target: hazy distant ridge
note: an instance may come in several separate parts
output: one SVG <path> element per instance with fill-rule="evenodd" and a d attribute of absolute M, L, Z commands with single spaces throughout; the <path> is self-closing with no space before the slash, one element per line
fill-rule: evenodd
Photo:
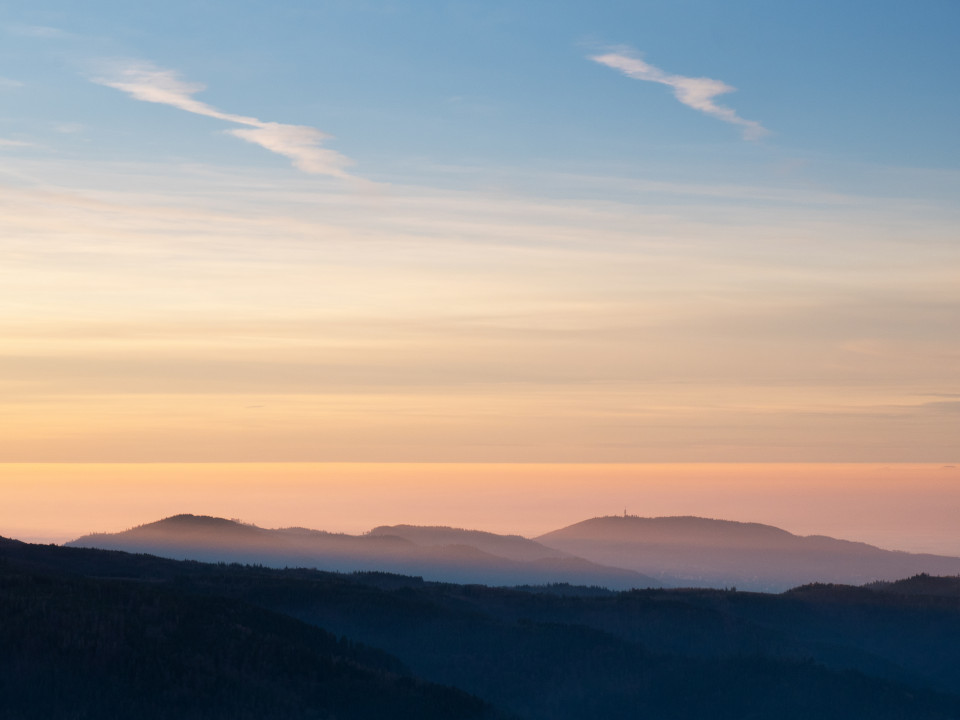
<path fill-rule="evenodd" d="M 367 536 L 388 536 L 399 537 L 423 546 L 467 545 L 498 556 L 521 561 L 529 561 L 547 558 L 573 558 L 572 554 L 564 552 L 518 535 L 501 535 L 485 531 L 460 529 L 442 526 L 393 525 L 375 527 Z"/>
<path fill-rule="evenodd" d="M 307 567 L 346 572 L 374 570 L 421 576 L 428 580 L 495 585 L 528 585 L 564 583 L 622 589 L 669 586 L 726 587 L 777 592 L 811 582 L 858 584 L 903 578 L 922 573 L 937 575 L 960 575 L 960 558 L 889 551 L 863 543 L 820 536 L 799 536 L 769 525 L 693 517 L 659 517 L 613 516 L 594 518 L 530 539 L 518 536 L 439 526 L 382 525 L 363 535 L 340 534 L 302 528 L 266 529 L 236 521 L 205 516 L 179 515 L 114 534 L 92 534 L 74 540 L 68 545 L 148 553 L 171 558 L 263 564 L 272 567 Z"/>
<path fill-rule="evenodd" d="M 169 558 L 260 564 L 273 567 L 305 567 L 346 572 L 376 570 L 423 576 L 427 580 L 498 585 L 566 583 L 623 589 L 662 586 L 661 582 L 632 570 L 604 566 L 517 536 L 503 536 L 477 531 L 407 526 L 380 527 L 365 535 L 336 534 L 302 528 L 266 529 L 222 518 L 183 514 L 118 533 L 85 535 L 66 545 L 147 553 Z"/>
<path fill-rule="evenodd" d="M 744 589 L 779 591 L 810 582 L 860 584 L 880 580 L 893 580 L 921 573 L 952 575 L 960 573 L 960 558 L 884 550 L 871 545 L 823 536 L 797 536 L 774 526 L 686 516 L 649 518 L 631 516 L 606 516 L 587 520 L 537 537 L 537 541 L 597 562 L 633 569 L 687 585 L 722 587 L 734 585 Z"/>

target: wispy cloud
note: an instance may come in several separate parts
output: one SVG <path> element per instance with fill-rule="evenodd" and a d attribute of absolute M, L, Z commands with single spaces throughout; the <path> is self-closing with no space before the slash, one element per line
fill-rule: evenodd
<path fill-rule="evenodd" d="M 338 177 L 349 177 L 343 168 L 350 164 L 350 160 L 338 152 L 321 147 L 321 142 L 330 136 L 312 127 L 291 125 L 269 122 L 260 124 L 250 129 L 234 129 L 227 132 L 232 135 L 252 143 L 257 144 L 273 152 L 290 158 L 298 168 L 307 173 L 332 175 Z"/>
<path fill-rule="evenodd" d="M 0 138 L 0 148 L 5 147 L 33 147 L 36 145 L 31 142 L 8 139 Z"/>
<path fill-rule="evenodd" d="M 14 24 L 6 26 L 7 31 L 13 34 L 25 37 L 44 38 L 58 38 L 63 37 L 67 34 L 61 29 L 49 26 L 22 24 Z"/>
<path fill-rule="evenodd" d="M 671 74 L 649 64 L 629 52 L 611 52 L 605 54 L 590 56 L 591 60 L 615 69 L 632 78 L 662 84 L 672 88 L 675 97 L 682 103 L 690 107 L 729 123 L 742 126 L 745 139 L 758 139 L 770 132 L 758 122 L 742 118 L 732 109 L 715 103 L 713 99 L 720 95 L 732 92 L 735 88 L 721 81 L 703 77 L 689 77 Z"/>
<path fill-rule="evenodd" d="M 115 68 L 105 76 L 92 78 L 94 82 L 126 92 L 137 100 L 168 105 L 191 113 L 245 126 L 247 128 L 226 130 L 229 134 L 291 159 L 296 167 L 308 173 L 329 175 L 342 178 L 349 177 L 345 169 L 352 162 L 340 153 L 321 147 L 322 142 L 332 136 L 312 127 L 265 121 L 253 117 L 224 112 L 193 97 L 204 89 L 204 85 L 181 80 L 175 71 L 159 68 L 149 63 L 137 62 Z"/>
<path fill-rule="evenodd" d="M 62 134 L 74 134 L 82 132 L 84 128 L 83 124 L 75 122 L 63 122 L 54 124 L 53 127 L 56 131 Z"/>
<path fill-rule="evenodd" d="M 23 82 L 0 76 L 0 88 L 18 88 L 23 86 Z"/>

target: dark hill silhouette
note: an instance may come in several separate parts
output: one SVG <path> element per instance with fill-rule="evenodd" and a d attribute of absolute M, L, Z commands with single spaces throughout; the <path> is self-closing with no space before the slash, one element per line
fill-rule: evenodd
<path fill-rule="evenodd" d="M 932 576 L 924 572 L 915 576 L 892 582 L 884 581 L 869 584 L 867 587 L 873 590 L 892 594 L 955 598 L 960 600 L 960 576 L 944 577 Z"/>
<path fill-rule="evenodd" d="M 565 583 L 624 589 L 661 586 L 662 582 L 632 570 L 608 567 L 549 548 L 538 549 L 537 543 L 517 537 L 499 536 L 489 533 L 406 526 L 381 528 L 364 535 L 337 534 L 301 528 L 267 529 L 226 519 L 182 514 L 113 534 L 90 534 L 68 543 L 72 547 L 91 547 L 152 554 L 174 559 L 261 564 L 272 567 L 306 567 L 345 572 L 362 571 L 384 571 L 421 576 L 429 580 L 497 585 Z M 445 537 L 453 542 L 440 542 Z"/>
<path fill-rule="evenodd" d="M 428 683 L 410 676 L 400 661 L 384 652 L 348 641 L 284 615 L 234 599 L 180 592 L 165 584 L 110 580 L 53 572 L 41 556 L 26 564 L 15 561 L 30 551 L 0 539 L 0 673 L 0 716 L 25 720 L 56 718 L 116 718 L 208 720 L 290 720 L 334 717 L 346 720 L 481 718 L 505 717 L 486 703 L 459 690 Z M 112 559 L 99 559 L 100 569 L 109 568 Z"/>
<path fill-rule="evenodd" d="M 632 719 L 641 716 L 678 720 L 756 718 L 842 720 L 851 718 L 931 720 L 960 717 L 960 609 L 955 598 L 891 593 L 880 589 L 823 585 L 803 587 L 782 595 L 706 590 L 653 590 L 577 595 L 434 583 L 380 573 L 349 574 L 177 561 L 113 551 L 33 545 L 0 540 L 0 703 L 5 717 L 245 717 L 302 717 L 299 703 L 322 694 L 311 717 L 357 717 L 328 704 L 332 697 L 357 697 L 364 708 L 406 688 L 423 688 L 423 718 L 436 717 L 434 700 L 452 703 L 440 717 L 471 717 L 473 699 L 443 688 L 430 695 L 430 685 L 403 675 L 392 655 L 419 677 L 460 688 L 530 720 Z M 331 656 L 370 671 L 371 684 L 333 681 L 325 673 Z M 380 717 L 406 717 L 402 693 Z M 23 713 L 9 703 L 26 695 L 38 701 Z M 217 693 L 236 696 L 218 716 Z M 346 638 L 309 632 L 304 621 Z"/>
<path fill-rule="evenodd" d="M 860 584 L 880 580 L 893 580 L 923 572 L 939 575 L 960 574 L 960 558 L 884 550 L 864 543 L 836 539 L 824 536 L 798 536 L 773 526 L 694 517 L 663 517 L 609 516 L 590 519 L 537 537 L 538 542 L 596 562 L 632 569 L 688 586 L 735 587 L 774 592 L 810 582 Z"/>

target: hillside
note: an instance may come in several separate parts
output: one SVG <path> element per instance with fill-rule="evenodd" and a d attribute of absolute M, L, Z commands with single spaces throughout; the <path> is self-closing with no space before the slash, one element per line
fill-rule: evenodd
<path fill-rule="evenodd" d="M 569 558 L 571 555 L 518 535 L 503 535 L 482 531 L 436 526 L 394 525 L 376 527 L 369 532 L 367 536 L 390 536 L 404 539 L 421 546 L 436 547 L 455 545 L 469 546 L 500 557 L 521 561 L 530 561 L 548 558 Z"/>
<path fill-rule="evenodd" d="M 429 580 L 496 585 L 566 583 L 624 589 L 662 586 L 661 582 L 634 570 L 605 566 L 519 538 L 445 528 L 382 527 L 364 535 L 337 534 L 301 528 L 267 529 L 220 518 L 182 514 L 118 533 L 86 535 L 67 544 L 72 547 L 91 547 L 153 554 L 174 559 L 189 559 L 212 562 L 256 563 L 272 567 L 303 567 L 345 572 L 382 571 L 421 576 Z"/>
<path fill-rule="evenodd" d="M 304 622 L 333 633 L 360 653 L 350 658 L 376 675 L 399 662 L 420 678 L 461 689 L 528 720 L 635 719 L 638 707 L 651 717 L 732 719 L 745 717 L 913 719 L 960 718 L 960 646 L 960 606 L 953 597 L 888 593 L 880 589 L 817 585 L 778 595 L 708 590 L 648 590 L 596 595 L 559 594 L 434 583 L 381 573 L 346 574 L 176 561 L 141 555 L 0 541 L 0 573 L 53 588 L 54 601 L 35 595 L 1 617 L 13 649 L 23 640 L 13 618 L 23 617 L 25 605 L 34 613 L 30 633 L 39 633 L 60 664 L 62 647 L 73 647 L 71 624 L 53 622 L 44 637 L 45 614 L 72 598 L 120 596 L 108 614 L 90 626 L 93 638 L 114 638 L 116 627 L 141 627 L 143 638 L 175 637 L 174 648 L 186 642 L 200 667 L 220 667 L 217 647 L 202 628 L 193 643 L 190 617 L 204 618 L 211 608 L 223 613 L 224 623 L 212 618 L 210 628 L 239 644 L 247 636 L 252 653 L 261 641 L 260 621 L 241 615 L 252 608 L 268 614 L 279 649 L 265 653 L 269 662 L 283 668 L 287 636 L 278 614 L 285 615 L 300 636 Z M 68 665 L 68 673 L 33 674 L 62 695 L 57 683 L 80 677 L 90 690 L 108 698 L 111 685 Z M 133 644 L 123 665 L 136 668 L 143 649 L 151 667 L 164 666 L 168 644 Z M 149 695 L 167 709 L 175 702 L 198 703 L 195 686 L 187 683 L 184 698 Z M 102 676 L 121 687 L 136 687 L 137 678 L 120 669 Z M 14 652 L 10 661 L 29 670 L 39 660 Z M 17 597 L 17 581 L 0 584 L 0 592 Z M 309 682 L 290 691 L 294 700 L 309 692 Z M 154 611 L 173 603 L 171 613 Z"/>
<path fill-rule="evenodd" d="M 880 580 L 894 580 L 918 574 L 953 575 L 960 573 L 960 558 L 884 550 L 867 544 L 819 536 L 798 536 L 772 526 L 693 517 L 660 517 L 610 516 L 590 519 L 537 537 L 536 542 L 600 563 L 632 569 L 687 586 L 730 587 L 776 592 L 810 582 L 860 584 Z"/>
<path fill-rule="evenodd" d="M 230 598 L 180 592 L 172 585 L 85 577 L 49 570 L 38 572 L 38 562 L 21 564 L 15 558 L 23 552 L 0 540 L 0 692 L 4 718 L 152 718 L 283 720 L 329 717 L 374 720 L 381 718 L 493 718 L 493 708 L 466 693 L 414 679 L 397 659 L 381 651 L 354 643 L 289 617 Z"/>

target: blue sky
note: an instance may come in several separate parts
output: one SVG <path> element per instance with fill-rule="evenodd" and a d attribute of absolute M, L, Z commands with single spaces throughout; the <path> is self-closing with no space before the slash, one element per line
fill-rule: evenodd
<path fill-rule="evenodd" d="M 357 170 L 369 177 L 402 171 L 410 164 L 510 167 L 544 166 L 575 171 L 636 172 L 732 173 L 762 177 L 770 164 L 805 160 L 815 181 L 844 183 L 821 164 L 830 162 L 955 169 L 960 159 L 953 121 L 960 113 L 955 35 L 960 9 L 950 0 L 913 6 L 892 2 L 799 3 L 729 2 L 531 3 L 489 2 L 277 3 L 5 3 L 0 61 L 5 78 L 25 85 L 4 91 L 3 137 L 44 140 L 68 151 L 132 156 L 162 153 L 219 161 L 239 155 L 228 140 L 216 141 L 216 125 L 153 107 L 129 107 L 129 99 L 87 83 L 98 64 L 117 59 L 139 59 L 176 72 L 186 81 L 205 84 L 202 99 L 226 111 L 319 128 L 336 137 L 329 145 L 357 161 Z M 649 63 L 677 75 L 715 78 L 736 88 L 721 101 L 771 130 L 760 149 L 741 142 L 735 129 L 676 103 L 665 86 L 633 81 L 586 59 L 609 47 L 631 48 Z M 84 125 L 84 147 L 50 134 L 55 123 Z M 252 149 L 242 160 L 258 161 Z"/>
<path fill-rule="evenodd" d="M 0 460 L 443 460 L 448 461 L 955 460 L 959 413 L 960 144 L 957 140 L 960 5 L 955 2 L 448 2 L 14 2 L 0 8 L 0 376 L 8 428 L 18 439 Z"/>

